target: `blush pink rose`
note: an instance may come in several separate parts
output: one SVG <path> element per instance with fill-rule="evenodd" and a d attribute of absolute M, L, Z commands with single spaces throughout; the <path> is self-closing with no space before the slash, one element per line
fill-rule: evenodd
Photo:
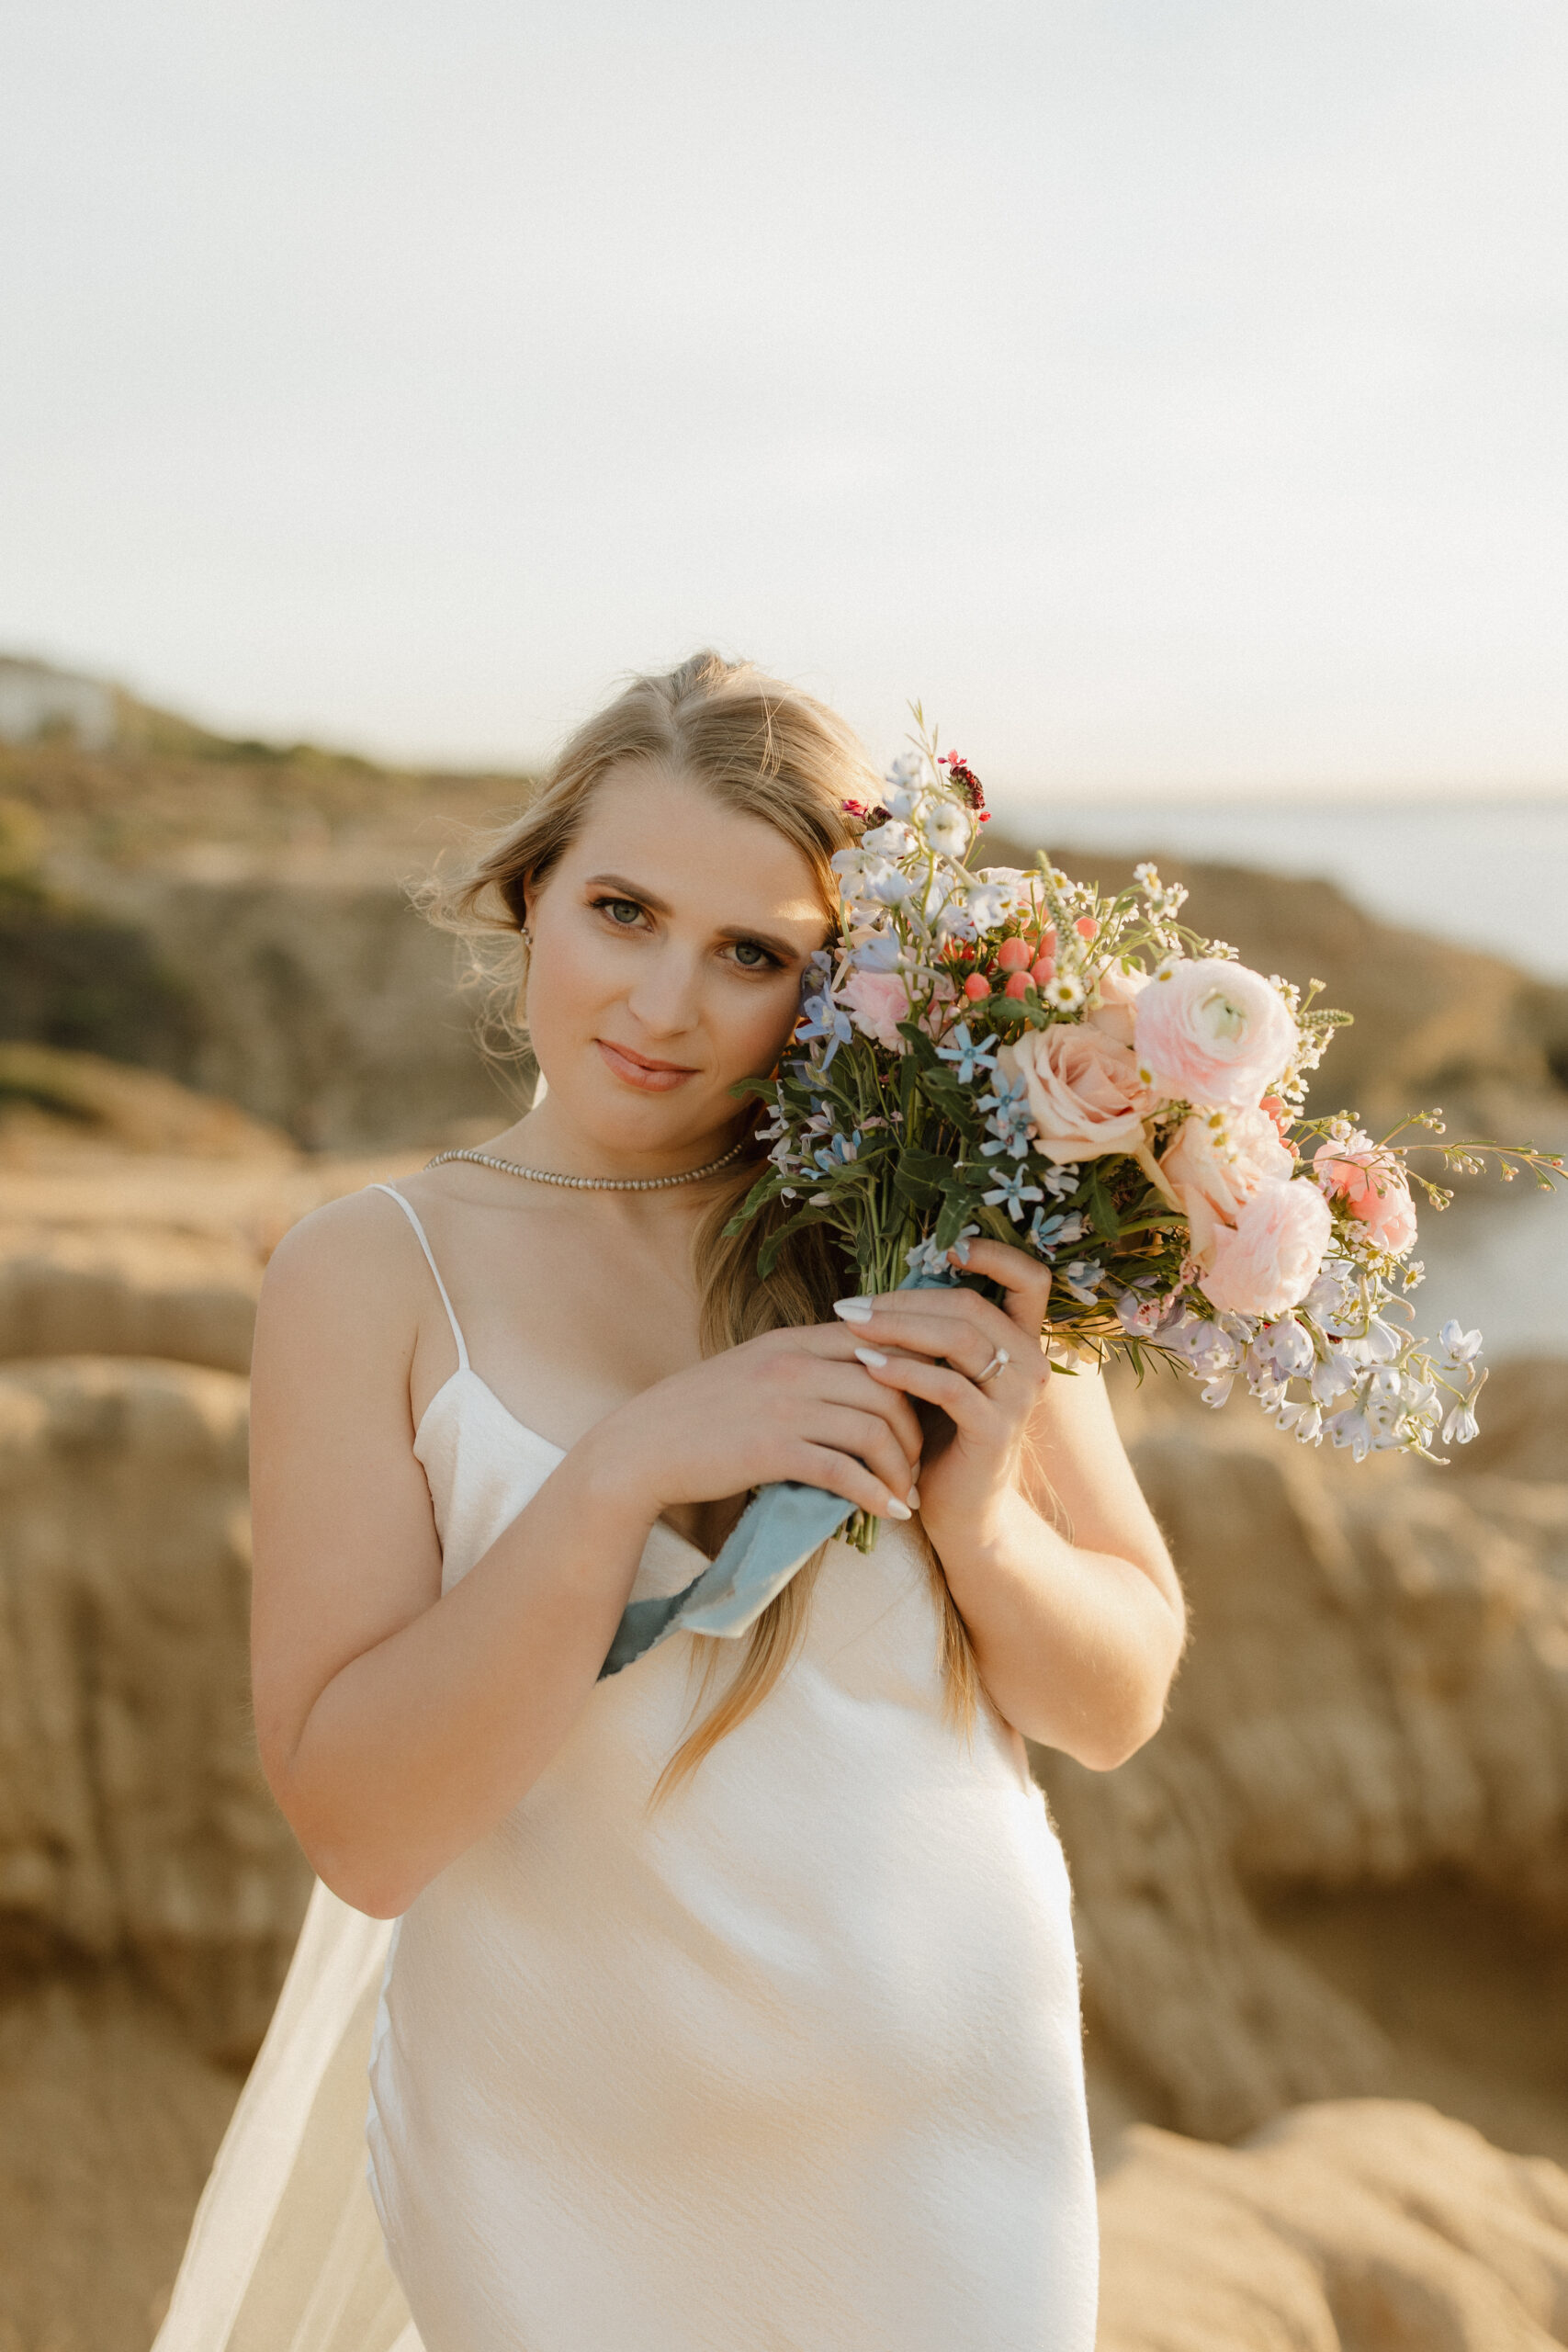
<path fill-rule="evenodd" d="M 1401 1258 L 1415 1245 L 1417 1229 L 1416 1213 L 1405 1175 L 1398 1160 L 1358 1130 L 1343 1144 L 1325 1143 L 1314 1154 L 1313 1167 L 1325 1191 L 1344 1200 L 1351 1214 L 1364 1223 L 1376 1245 Z"/>
<path fill-rule="evenodd" d="M 1279 991 L 1255 972 L 1224 958 L 1176 961 L 1157 970 L 1136 998 L 1134 1047 L 1144 1082 L 1156 1088 L 1163 1097 L 1210 1108 L 1252 1109 L 1292 1059 L 1299 1045 L 1296 1024 Z"/>
<path fill-rule="evenodd" d="M 1132 1048 L 1134 1036 L 1134 1011 L 1139 995 L 1148 984 L 1148 974 L 1135 967 L 1128 971 L 1114 963 L 1107 967 L 1098 977 L 1096 1007 L 1087 1015 L 1087 1022 L 1124 1047 Z"/>
<path fill-rule="evenodd" d="M 1133 1150 L 1145 1142 L 1145 1122 L 1156 1106 L 1156 1099 L 1140 1080 L 1132 1052 L 1088 1023 L 1054 1023 L 1043 1030 L 1032 1030 L 998 1052 L 998 1069 L 1009 1078 L 1021 1077 L 1025 1083 L 1029 1114 L 1037 1147 L 1043 1156 L 1057 1162 L 1077 1162 L 1110 1152 Z"/>
<path fill-rule="evenodd" d="M 1219 1309 L 1272 1319 L 1298 1306 L 1315 1280 L 1332 1234 L 1332 1218 L 1323 1193 L 1310 1181 L 1266 1181 L 1239 1211 L 1233 1225 L 1218 1225 L 1208 1264 L 1199 1285 Z"/>
<path fill-rule="evenodd" d="M 1194 1255 L 1208 1263 L 1221 1227 L 1235 1226 L 1241 1211 L 1266 1183 L 1289 1180 L 1294 1164 L 1281 1142 L 1275 1123 L 1260 1109 L 1228 1113 L 1195 1113 L 1185 1119 L 1158 1166 L 1188 1216 Z"/>
<path fill-rule="evenodd" d="M 897 974 L 862 970 L 853 972 L 839 990 L 840 1001 L 862 1032 L 890 1050 L 902 1054 L 908 1050 L 907 1041 L 898 1035 L 897 1023 L 909 1017 L 909 1003 L 904 983 Z"/>

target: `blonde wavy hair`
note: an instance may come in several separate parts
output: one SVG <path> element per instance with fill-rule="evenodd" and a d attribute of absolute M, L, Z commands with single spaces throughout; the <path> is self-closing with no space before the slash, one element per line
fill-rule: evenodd
<path fill-rule="evenodd" d="M 518 820 L 482 842 L 469 868 L 426 897 L 426 912 L 479 945 L 481 966 L 498 986 L 501 1041 L 513 1052 L 526 1047 L 525 929 L 529 897 L 573 842 L 593 792 L 612 771 L 634 765 L 694 780 L 731 810 L 765 820 L 803 854 L 818 883 L 825 919 L 833 922 L 838 901 L 830 858 L 858 836 L 845 802 L 875 803 L 881 785 L 847 723 L 818 700 L 753 667 L 704 650 L 666 674 L 639 676 L 571 736 Z M 852 1272 L 821 1227 L 788 1238 L 767 1277 L 758 1272 L 759 1250 L 786 1214 L 775 1207 L 731 1237 L 723 1229 L 761 1166 L 761 1151 L 745 1157 L 694 1234 L 694 1261 L 700 1298 L 700 1344 L 708 1356 L 773 1329 L 827 1321 Z M 784 1671 L 800 1641 L 825 1545 L 763 1611 L 731 1678 L 672 1756 L 655 1792 L 656 1801 L 687 1779 L 716 1744 L 759 1707 Z M 966 1725 L 976 1706 L 976 1676 L 966 1634 L 930 1544 L 926 1553 L 940 1607 L 942 1663 L 951 1712 Z M 693 1711 L 694 1719 L 735 1644 L 702 1637 L 703 1670 Z"/>

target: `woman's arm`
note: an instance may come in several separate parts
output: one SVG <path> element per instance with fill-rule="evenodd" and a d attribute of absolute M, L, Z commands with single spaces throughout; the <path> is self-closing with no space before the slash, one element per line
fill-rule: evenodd
<path fill-rule="evenodd" d="M 408 1379 L 424 1301 L 423 1265 L 400 1230 L 358 1197 L 319 1212 L 288 1235 L 270 1265 L 258 1316 L 253 1377 L 254 1690 L 261 1760 L 280 1805 L 318 1873 L 355 1908 L 390 1917 L 515 1804 L 558 1751 L 592 1693 L 655 1518 L 677 1504 L 719 1498 L 781 1476 L 830 1487 L 878 1514 L 900 1512 L 919 1463 L 919 1431 L 913 1409 L 855 1363 L 848 1329 L 777 1333 L 661 1382 L 608 1415 L 570 1449 L 531 1500 L 450 1593 L 441 1596 L 441 1555 L 423 1473 L 414 1456 Z"/>
<path fill-rule="evenodd" d="M 942 1408 L 954 1425 L 951 1442 L 929 1460 L 920 1483 L 922 1515 L 970 1637 L 982 1679 L 1003 1716 L 1035 1741 L 1062 1749 L 1092 1770 L 1113 1769 L 1156 1731 L 1185 1638 L 1183 1600 L 1168 1549 L 1126 1459 L 1098 1368 L 1055 1374 L 1038 1342 L 1050 1287 L 1050 1272 L 1021 1250 L 976 1241 L 966 1264 L 1007 1289 L 1006 1311 L 968 1290 L 892 1293 L 847 1317 L 862 1346 L 884 1357 L 872 1376 Z M 977 1380 L 999 1348 L 1011 1361 L 988 1381 Z"/>

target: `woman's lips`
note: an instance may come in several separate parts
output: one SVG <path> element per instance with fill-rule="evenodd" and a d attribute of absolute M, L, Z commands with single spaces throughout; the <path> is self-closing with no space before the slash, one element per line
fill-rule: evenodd
<path fill-rule="evenodd" d="M 616 1077 L 640 1091 L 654 1092 L 671 1091 L 695 1073 L 690 1067 L 649 1060 L 604 1039 L 597 1039 L 596 1044 L 607 1065 Z"/>

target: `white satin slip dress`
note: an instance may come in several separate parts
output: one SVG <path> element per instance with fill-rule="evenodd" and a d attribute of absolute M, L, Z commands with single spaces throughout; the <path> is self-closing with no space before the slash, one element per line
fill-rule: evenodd
<path fill-rule="evenodd" d="M 512 1814 L 428 1885 L 393 1928 L 370 2053 L 369 2186 L 412 2325 L 390 2305 L 363 2219 L 344 2211 L 329 2322 L 273 2336 L 294 2352 L 1093 2352 L 1098 2246 L 1067 1871 L 1017 1734 L 985 1706 L 967 1736 L 945 1711 L 938 1611 L 924 1558 L 906 1531 L 886 1525 L 870 1555 L 834 1541 L 815 1584 L 804 1644 L 767 1700 L 656 1810 L 653 1785 L 689 1727 L 702 1672 L 699 1645 L 680 1634 L 596 1689 L 564 1746 Z M 564 1453 L 515 1419 L 475 1371 L 423 1227 L 404 1196 L 385 1185 L 414 1228 L 451 1323 L 457 1365 L 423 1414 L 413 1446 L 429 1481 L 449 1590 L 541 1487 Z M 679 1590 L 704 1556 L 661 1522 L 651 1531 L 633 1590 L 638 1596 Z M 170 2332 L 164 2352 L 243 2350 L 240 2336 Z"/>

